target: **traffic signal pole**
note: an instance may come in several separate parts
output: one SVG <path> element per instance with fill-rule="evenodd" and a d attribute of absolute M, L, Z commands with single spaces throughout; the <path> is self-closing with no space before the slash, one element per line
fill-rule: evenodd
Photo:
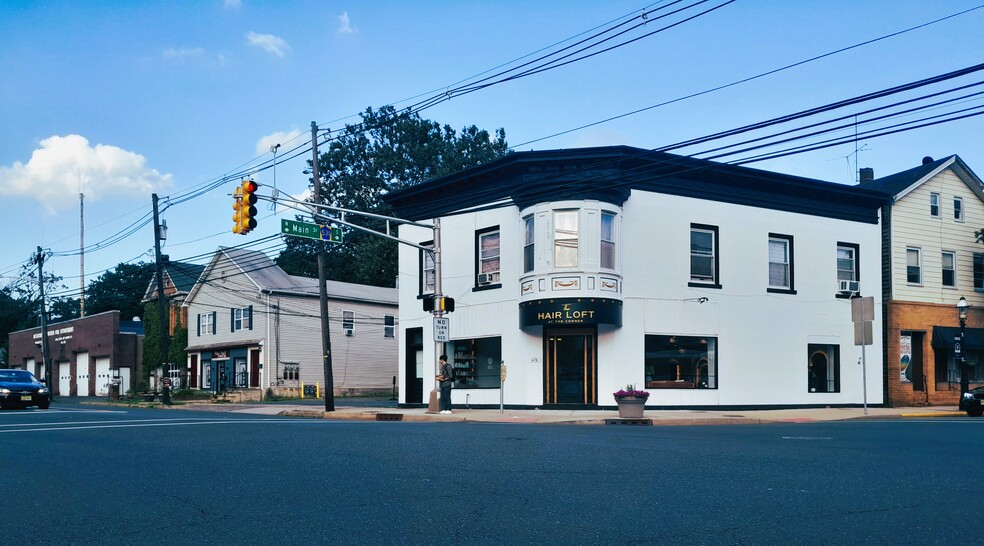
<path fill-rule="evenodd" d="M 434 218 L 433 232 L 434 236 L 433 255 L 435 270 L 434 295 L 435 307 L 433 313 L 436 318 L 441 318 L 444 312 L 443 305 L 437 305 L 443 297 L 442 288 L 441 241 L 441 229 L 440 218 Z M 439 384 L 435 378 L 440 372 L 440 355 L 443 354 L 443 342 L 435 340 L 434 368 L 435 372 L 434 387 L 430 393 L 428 401 L 428 413 L 439 413 Z"/>

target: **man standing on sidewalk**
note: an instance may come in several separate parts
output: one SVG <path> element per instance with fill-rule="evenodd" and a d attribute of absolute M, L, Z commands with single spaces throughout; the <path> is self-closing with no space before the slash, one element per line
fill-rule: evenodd
<path fill-rule="evenodd" d="M 440 389 L 440 414 L 451 414 L 451 391 L 454 378 L 454 369 L 447 361 L 447 356 L 443 354 L 439 357 L 440 367 L 440 373 L 438 377 Z"/>

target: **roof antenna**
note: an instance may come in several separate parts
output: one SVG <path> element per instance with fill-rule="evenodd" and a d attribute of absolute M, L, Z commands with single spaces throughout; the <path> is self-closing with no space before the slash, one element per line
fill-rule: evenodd
<path fill-rule="evenodd" d="M 270 147 L 270 151 L 272 152 L 274 157 L 273 162 L 273 182 L 272 199 L 268 208 L 276 214 L 276 203 L 279 196 L 279 192 L 277 188 L 276 174 L 277 158 L 278 149 L 282 146 L 278 143 Z"/>

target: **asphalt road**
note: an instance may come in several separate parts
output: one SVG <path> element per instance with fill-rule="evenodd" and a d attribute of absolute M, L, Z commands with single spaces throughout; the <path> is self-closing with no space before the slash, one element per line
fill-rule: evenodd
<path fill-rule="evenodd" d="M 4 544 L 584 544 L 949 544 L 976 541 L 982 492 L 976 468 L 984 448 L 984 419 L 900 420 L 724 426 L 656 427 L 331 421 L 187 411 L 123 410 L 56 404 L 51 410 L 0 411 L 0 541 Z"/>

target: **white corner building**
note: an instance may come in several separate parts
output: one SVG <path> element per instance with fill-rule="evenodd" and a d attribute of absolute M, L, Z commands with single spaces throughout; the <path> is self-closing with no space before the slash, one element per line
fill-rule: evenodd
<path fill-rule="evenodd" d="M 874 298 L 877 318 L 881 314 L 880 208 L 885 196 L 872 190 L 620 146 L 513 153 L 491 163 L 394 192 L 385 198 L 400 218 L 426 224 L 440 220 L 441 293 L 455 300 L 447 343 L 435 344 L 433 315 L 422 308 L 435 289 L 435 264 L 431 253 L 401 244 L 399 259 L 400 404 L 424 404 L 435 385 L 435 364 L 439 351 L 448 355 L 458 373 L 451 400 L 455 406 L 564 407 L 614 407 L 613 393 L 629 385 L 649 391 L 648 408 L 851 406 L 883 403 L 881 324 L 873 321 L 873 345 L 856 346 L 850 291 Z M 403 225 L 399 237 L 424 246 L 434 246 L 435 230 Z"/>

